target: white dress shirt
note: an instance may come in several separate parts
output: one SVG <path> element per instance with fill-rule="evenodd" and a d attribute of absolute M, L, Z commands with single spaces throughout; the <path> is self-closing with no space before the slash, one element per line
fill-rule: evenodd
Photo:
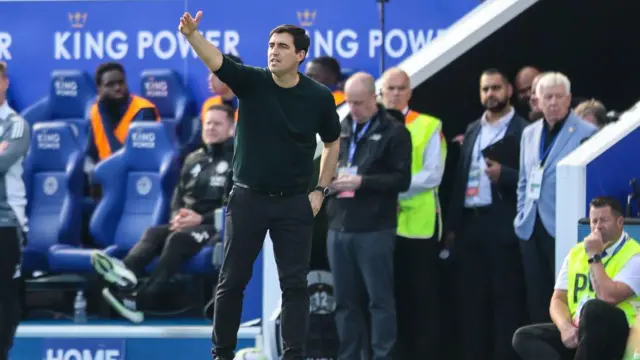
<path fill-rule="evenodd" d="M 487 167 L 486 162 L 483 157 L 481 151 L 487 147 L 503 138 L 511 121 L 516 111 L 512 108 L 509 112 L 493 123 L 489 123 L 486 118 L 486 111 L 481 118 L 481 128 L 474 144 L 469 170 L 471 171 L 478 166 L 480 174 L 478 189 L 478 193 L 474 196 L 470 197 L 465 197 L 465 208 L 472 208 L 492 205 L 491 181 L 485 171 Z"/>
<path fill-rule="evenodd" d="M 420 171 L 412 175 L 410 187 L 406 192 L 399 194 L 399 200 L 406 200 L 416 195 L 433 189 L 439 186 L 441 182 L 445 165 L 442 159 L 440 131 L 435 131 L 429 139 L 424 151 L 423 158 L 423 166 Z M 406 116 L 409 111 L 408 107 L 404 109 L 403 114 Z"/>

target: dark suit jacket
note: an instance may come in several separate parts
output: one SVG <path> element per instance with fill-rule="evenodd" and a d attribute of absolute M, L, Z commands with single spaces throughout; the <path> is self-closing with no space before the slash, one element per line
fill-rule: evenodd
<path fill-rule="evenodd" d="M 469 125 L 466 129 L 458 163 L 455 182 L 451 194 L 451 202 L 446 216 L 445 231 L 456 233 L 460 229 L 465 200 L 465 196 L 471 162 L 471 158 L 474 146 L 481 127 L 481 119 L 478 119 Z M 500 225 L 513 227 L 513 221 L 517 212 L 517 196 L 516 191 L 519 172 L 519 168 L 512 168 L 502 165 L 501 175 L 497 184 L 492 184 L 492 203 L 499 217 L 505 219 L 505 223 Z M 517 140 L 517 147 L 516 151 L 520 154 L 520 141 L 523 130 L 530 123 L 516 113 L 511 120 L 504 137 L 511 136 L 515 136 Z M 516 241 L 515 234 L 513 241 Z"/>

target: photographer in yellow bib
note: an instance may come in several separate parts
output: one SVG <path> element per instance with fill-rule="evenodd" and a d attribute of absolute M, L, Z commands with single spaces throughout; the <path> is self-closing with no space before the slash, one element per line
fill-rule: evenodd
<path fill-rule="evenodd" d="M 582 242 L 574 246 L 565 258 L 557 278 L 549 310 L 553 323 L 529 325 L 518 329 L 514 335 L 513 346 L 523 360 L 543 359 L 554 360 L 599 360 L 622 359 L 625 354 L 630 331 L 635 322 L 640 291 L 640 244 L 624 231 L 624 220 L 622 207 L 616 199 L 609 197 L 599 197 L 591 200 L 589 213 L 591 232 Z"/>

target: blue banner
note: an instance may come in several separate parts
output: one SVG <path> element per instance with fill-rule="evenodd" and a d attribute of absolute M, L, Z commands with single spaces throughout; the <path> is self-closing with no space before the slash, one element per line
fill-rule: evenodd
<path fill-rule="evenodd" d="M 43 341 L 43 351 L 42 360 L 125 360 L 125 340 L 113 338 L 100 339 L 96 338 L 48 338 Z"/>
<path fill-rule="evenodd" d="M 269 31 L 278 24 L 289 23 L 307 28 L 311 39 L 309 58 L 325 55 L 335 56 L 344 68 L 363 70 L 379 76 L 378 65 L 382 47 L 387 51 L 386 66 L 392 66 L 423 47 L 445 31 L 450 25 L 479 4 L 480 0 L 392 0 L 386 6 L 385 41 L 381 35 L 377 0 L 277 0 L 260 2 L 253 0 L 218 1 L 202 0 L 139 0 L 135 1 L 21 1 L 0 3 L 0 60 L 8 61 L 12 84 L 11 94 L 21 109 L 47 94 L 51 71 L 55 69 L 81 69 L 93 74 L 98 64 L 110 60 L 122 62 L 128 73 L 129 86 L 133 92 L 140 92 L 140 74 L 143 69 L 171 68 L 183 75 L 199 102 L 209 95 L 206 80 L 208 71 L 197 58 L 186 40 L 177 30 L 178 20 L 185 10 L 192 13 L 201 10 L 205 13 L 199 30 L 224 52 L 239 55 L 247 64 L 266 66 L 267 39 Z"/>

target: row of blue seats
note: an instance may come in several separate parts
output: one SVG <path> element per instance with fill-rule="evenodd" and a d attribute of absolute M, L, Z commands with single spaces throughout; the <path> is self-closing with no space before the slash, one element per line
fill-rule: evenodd
<path fill-rule="evenodd" d="M 88 73 L 82 70 L 54 70 L 51 75 L 49 94 L 20 113 L 32 125 L 39 122 L 64 121 L 73 124 L 81 145 L 86 148 L 90 122 L 89 117 L 91 107 L 95 101 L 97 94 L 96 84 Z M 151 69 L 142 71 L 139 90 L 129 89 L 133 93 L 139 94 L 155 104 L 162 120 L 176 136 L 176 141 L 182 146 L 190 140 L 197 128 L 198 107 L 192 92 L 185 86 L 182 78 L 176 71 L 169 69 Z"/>
<path fill-rule="evenodd" d="M 69 123 L 60 121 L 38 123 L 33 126 L 30 148 L 24 163 L 24 177 L 28 199 L 27 212 L 29 219 L 28 242 L 24 250 L 23 272 L 28 273 L 39 271 L 50 274 L 91 273 L 90 255 L 93 249 L 82 248 L 82 223 L 85 152 Z M 124 147 L 107 159 L 99 163 L 91 177 L 93 181 L 102 186 L 102 196 L 91 216 L 89 227 L 90 234 L 99 247 L 108 254 L 121 258 L 136 244 L 148 227 L 167 223 L 172 193 L 177 183 L 179 172 L 179 152 L 167 131 L 165 123 L 132 123 Z M 212 264 L 213 248 L 208 246 L 183 266 L 182 271 L 193 274 L 213 274 L 215 270 Z"/>

